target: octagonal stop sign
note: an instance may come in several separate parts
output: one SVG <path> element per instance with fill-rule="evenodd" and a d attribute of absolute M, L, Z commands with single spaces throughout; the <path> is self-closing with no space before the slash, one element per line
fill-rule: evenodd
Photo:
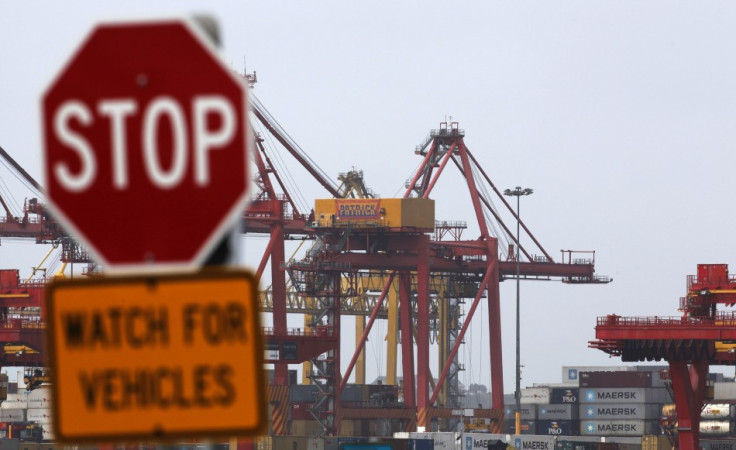
<path fill-rule="evenodd" d="M 244 210 L 249 182 L 249 161 L 246 90 L 244 83 L 217 58 L 211 45 L 197 27 L 186 21 L 157 21 L 100 25 L 90 33 L 47 91 L 43 99 L 43 132 L 47 197 L 56 216 L 69 231 L 82 238 L 96 258 L 108 268 L 116 270 L 149 267 L 196 267 L 216 244 L 220 236 Z"/>

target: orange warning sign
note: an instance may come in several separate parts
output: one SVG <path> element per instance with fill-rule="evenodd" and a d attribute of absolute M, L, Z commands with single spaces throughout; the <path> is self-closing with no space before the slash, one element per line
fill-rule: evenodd
<path fill-rule="evenodd" d="M 55 437 L 62 441 L 101 441 L 161 438 L 168 439 L 194 437 L 255 435 L 266 425 L 266 407 L 256 283 L 250 274 L 239 270 L 192 275 L 110 278 L 55 282 L 49 286 L 47 294 L 48 342 L 52 380 Z"/>

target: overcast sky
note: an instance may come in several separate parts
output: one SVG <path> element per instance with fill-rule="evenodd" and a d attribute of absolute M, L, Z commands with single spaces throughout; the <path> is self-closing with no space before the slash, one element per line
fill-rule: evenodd
<path fill-rule="evenodd" d="M 654 1 L 475 2 L 297 2 L 152 2 L 0 1 L 0 144 L 36 178 L 41 176 L 40 95 L 94 23 L 103 19 L 212 13 L 221 25 L 223 59 L 236 71 L 258 72 L 255 94 L 315 162 L 333 178 L 353 167 L 364 170 L 367 185 L 383 197 L 399 196 L 420 159 L 412 150 L 442 121 L 452 116 L 466 132 L 465 142 L 499 189 L 530 186 L 536 193 L 522 200 L 522 217 L 544 247 L 558 259 L 560 249 L 596 250 L 596 273 L 615 278 L 611 285 L 572 286 L 554 282 L 522 282 L 522 335 L 523 385 L 561 381 L 561 366 L 620 364 L 586 345 L 594 336 L 595 317 L 610 314 L 675 316 L 687 275 L 695 273 L 697 263 L 736 263 L 732 173 L 736 164 L 736 3 L 728 1 L 692 2 Z M 467 196 L 450 174 L 435 188 L 437 219 L 474 221 Z M 467 370 L 461 381 L 488 384 L 487 329 L 474 324 L 463 355 Z M 504 282 L 501 289 L 506 393 L 514 390 L 514 282 Z M 47 249 L 30 243 L 2 240 L 0 268 L 20 268 L 25 277 Z M 327 194 L 296 169 L 292 174 L 306 203 Z M 372 335 L 368 365 L 385 369 L 383 337 Z M 244 241 L 245 264 L 257 266 L 264 240 Z M 0 173 L 19 203 L 32 194 Z M 464 237 L 475 238 L 478 232 L 472 227 Z"/>

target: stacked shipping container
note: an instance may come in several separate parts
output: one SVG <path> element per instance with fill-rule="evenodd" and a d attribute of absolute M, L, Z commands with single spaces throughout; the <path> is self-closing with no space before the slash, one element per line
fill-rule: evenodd
<path fill-rule="evenodd" d="M 647 434 L 658 434 L 661 405 L 671 401 L 657 370 L 635 370 L 615 367 L 610 370 L 587 370 L 604 368 L 578 367 L 563 367 L 563 386 L 538 386 L 521 390 L 521 434 L 564 436 L 639 436 Z M 508 398 L 505 407 L 506 418 L 505 432 L 511 434 L 515 432 L 514 412 L 516 408 L 512 398 Z"/>
<path fill-rule="evenodd" d="M 669 395 L 658 375 L 658 372 L 646 371 L 628 371 L 624 372 L 581 372 L 580 377 L 580 434 L 591 436 L 637 436 L 659 434 L 659 418 L 662 404 L 669 402 Z"/>

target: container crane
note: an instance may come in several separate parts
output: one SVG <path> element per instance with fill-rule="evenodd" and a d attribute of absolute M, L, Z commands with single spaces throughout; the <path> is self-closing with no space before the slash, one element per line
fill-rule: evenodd
<path fill-rule="evenodd" d="M 498 197 L 514 218 L 519 219 L 464 143 L 464 131 L 455 123 L 441 123 L 439 130 L 433 130 L 416 152 L 424 158 L 402 199 L 358 200 L 342 199 L 316 200 L 315 222 L 311 230 L 324 244 L 319 252 L 301 261 L 288 263 L 288 271 L 301 296 L 318 297 L 325 308 L 321 322 L 326 334 L 339 335 L 341 298 L 351 294 L 341 289 L 340 279 L 348 278 L 353 286 L 365 273 L 382 272 L 388 277 L 364 332 L 345 373 L 339 371 L 339 348 L 316 363 L 321 365 L 316 370 L 320 388 L 316 410 L 325 434 L 336 434 L 341 419 L 364 418 L 373 413 L 409 421 L 409 426 L 427 429 L 432 418 L 451 418 L 452 410 L 435 406 L 446 378 L 456 374 L 455 357 L 471 319 L 481 299 L 486 296 L 489 311 L 491 378 L 493 406 L 490 410 L 475 410 L 476 417 L 491 419 L 490 429 L 500 432 L 503 416 L 503 390 L 500 323 L 499 280 L 516 276 L 517 262 L 499 259 L 498 239 L 490 234 L 487 213 L 519 245 L 492 205 L 490 195 L 475 182 L 477 178 Z M 384 409 L 374 412 L 342 408 L 333 400 L 340 397 L 377 315 L 393 284 L 394 279 L 398 280 L 399 304 L 401 323 L 405 408 L 393 413 Z M 475 284 L 472 305 L 462 329 L 458 333 L 436 380 L 431 376 L 429 367 L 431 274 L 447 274 L 454 282 Z M 431 241 L 435 232 L 434 205 L 429 195 L 451 160 L 465 179 L 481 235 L 475 240 Z M 525 260 L 519 262 L 519 274 L 525 278 L 546 279 L 557 278 L 569 283 L 608 283 L 610 279 L 595 275 L 593 259 L 581 260 L 568 253 L 568 261 L 555 262 L 523 224 L 525 231 L 543 256 L 534 256 L 520 245 Z M 339 216 L 343 209 L 364 211 L 356 215 Z M 414 211 L 403 217 L 398 211 Z M 413 341 L 416 341 L 416 368 Z M 412 312 L 412 302 L 416 303 L 416 312 Z M 411 327 L 415 318 L 416 331 Z"/>
<path fill-rule="evenodd" d="M 681 317 L 623 317 L 613 314 L 598 318 L 595 329 L 596 340 L 590 342 L 589 346 L 614 356 L 621 357 L 622 361 L 668 361 L 673 396 L 676 407 L 679 450 L 695 450 L 699 448 L 699 434 L 700 412 L 705 396 L 707 375 L 711 365 L 736 365 L 736 357 L 730 344 L 736 342 L 736 311 L 718 311 L 718 305 L 733 306 L 736 302 L 736 277 L 729 275 L 727 264 L 698 264 L 697 275 L 687 276 L 687 295 L 680 300 Z"/>

